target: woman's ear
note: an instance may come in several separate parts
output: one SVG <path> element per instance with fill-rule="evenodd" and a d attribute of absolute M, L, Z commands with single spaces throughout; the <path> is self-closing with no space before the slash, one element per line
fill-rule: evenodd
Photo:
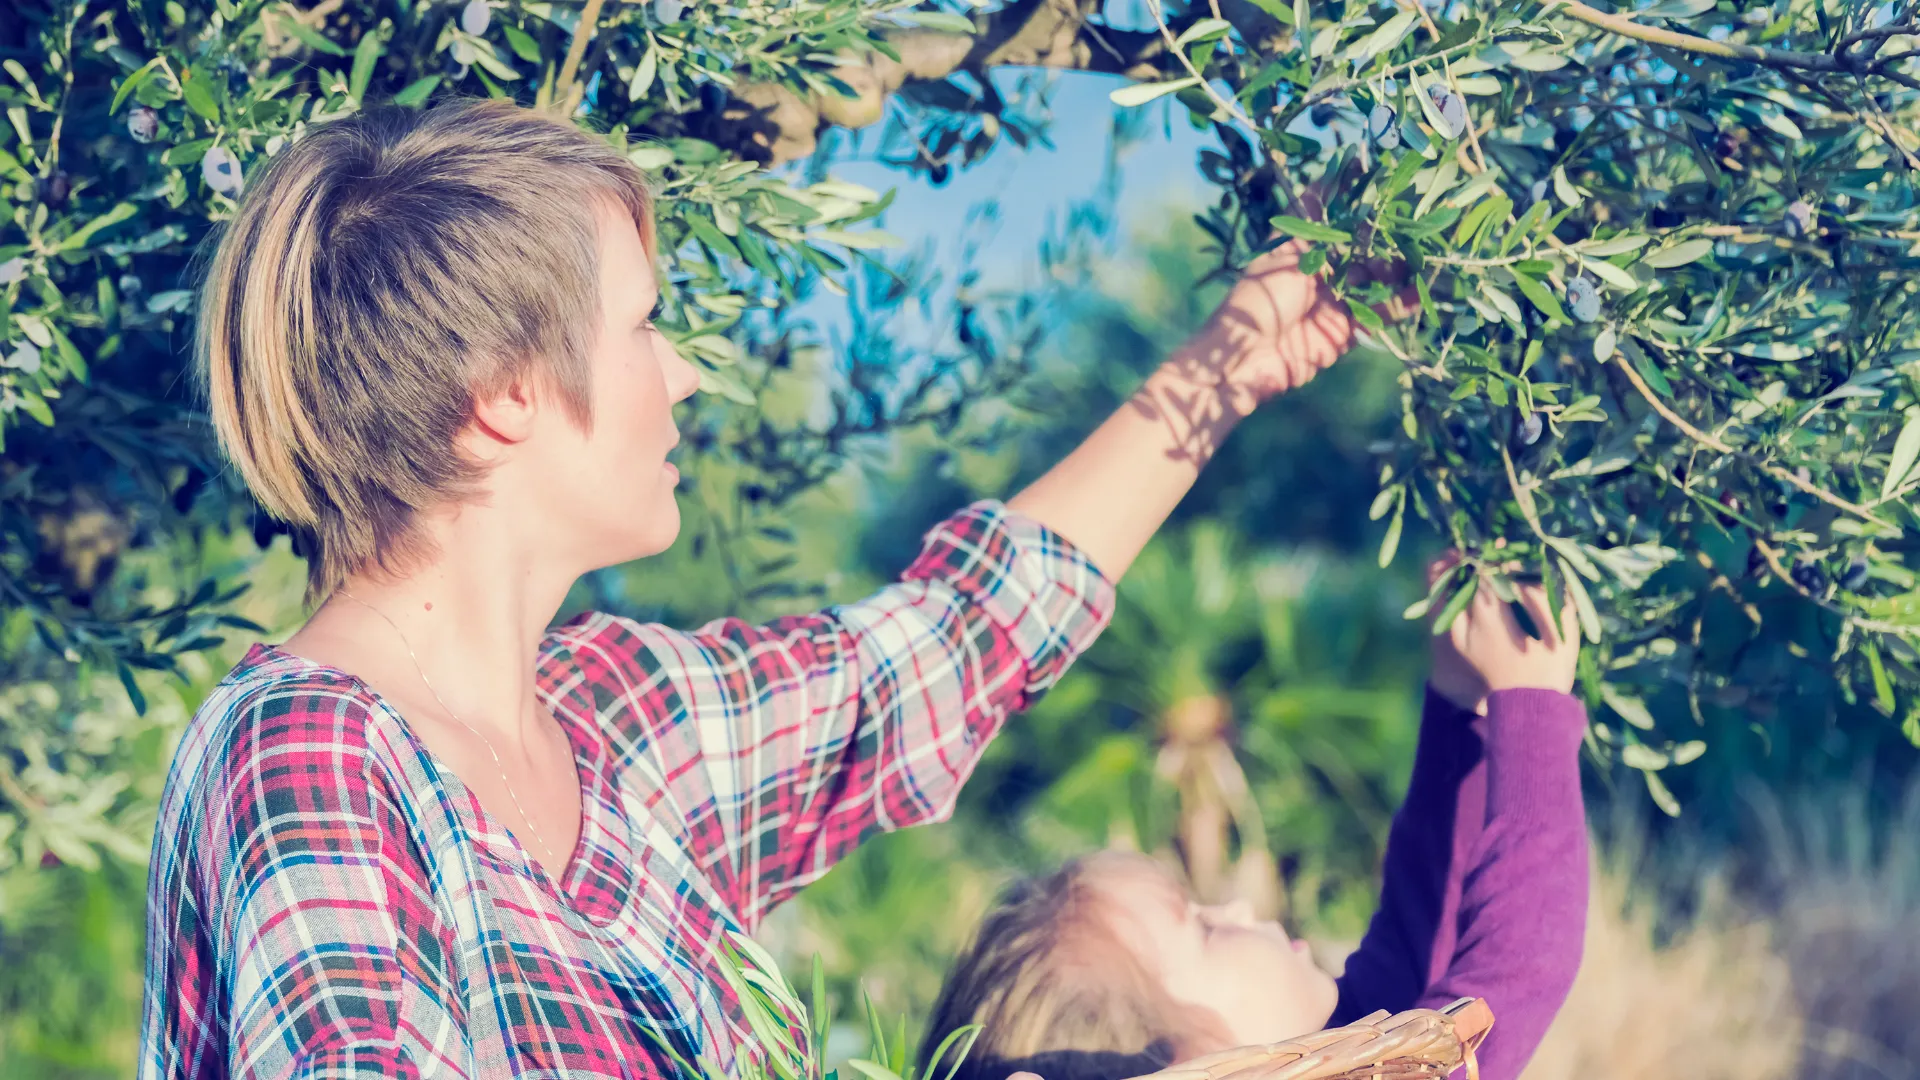
<path fill-rule="evenodd" d="M 473 434 L 478 438 L 471 439 L 469 449 L 484 460 L 490 459 L 499 447 L 524 442 L 535 430 L 539 412 L 546 402 L 532 371 L 528 370 L 510 380 L 496 392 L 477 394 L 474 401 Z"/>

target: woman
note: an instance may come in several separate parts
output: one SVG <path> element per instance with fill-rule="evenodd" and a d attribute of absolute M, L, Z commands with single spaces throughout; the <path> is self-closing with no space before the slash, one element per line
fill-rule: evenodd
<path fill-rule="evenodd" d="M 862 602 L 756 627 L 725 619 L 692 634 L 596 614 L 548 626 L 579 574 L 664 551 L 677 535 L 674 404 L 693 393 L 697 375 L 648 320 L 661 292 L 648 192 L 638 171 L 601 139 L 505 102 L 373 111 L 315 129 L 265 165 L 221 241 L 205 287 L 198 347 L 212 416 L 226 453 L 262 504 L 299 529 L 309 553 L 313 617 L 282 645 L 257 645 L 205 701 L 180 744 L 163 801 L 152 863 L 143 1077 L 609 1077 L 665 1074 L 648 1031 L 730 1068 L 743 1032 L 713 964 L 723 929 L 747 928 L 874 832 L 942 818 L 999 723 L 1051 685 L 1105 623 L 1112 587 L 1237 420 L 1270 395 L 1303 382 L 1342 354 L 1354 332 L 1344 307 L 1284 249 L 1263 258 L 1198 334 L 1070 456 L 1007 504 L 977 503 L 936 527 L 902 580 Z"/>

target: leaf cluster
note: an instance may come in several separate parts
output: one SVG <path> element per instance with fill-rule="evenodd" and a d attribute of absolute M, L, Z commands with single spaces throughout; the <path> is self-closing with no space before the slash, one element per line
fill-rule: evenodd
<path fill-rule="evenodd" d="M 795 363 L 818 349 L 808 322 L 791 312 L 815 294 L 879 289 L 872 302 L 898 303 L 918 286 L 885 260 L 893 239 L 873 226 L 891 199 L 869 188 L 799 169 L 773 173 L 740 154 L 742 119 L 726 115 L 729 88 L 752 82 L 834 94 L 847 58 L 888 53 L 884 33 L 920 19 L 905 2 L 751 0 L 734 5 L 616 4 L 586 27 L 579 4 L 360 0 L 311 6 L 264 0 L 173 0 L 117 5 L 76 0 L 32 0 L 0 20 L 0 527 L 0 664 L 89 688 L 100 673 L 119 681 L 137 713 L 147 706 L 139 672 L 185 677 L 193 663 L 235 633 L 265 634 L 233 607 L 283 526 L 259 511 L 220 461 L 192 391 L 188 352 L 196 303 L 197 264 L 262 164 L 315 126 L 384 101 L 417 108 L 449 95 L 509 96 L 529 106 L 567 110 L 649 173 L 660 196 L 659 240 L 671 287 L 659 324 L 700 371 L 704 395 L 690 406 L 684 467 L 702 505 L 708 556 L 726 564 L 736 602 L 789 600 L 811 586 L 791 572 L 789 506 L 834 474 L 861 444 L 907 425 L 948 425 L 1019 370 L 1018 354 L 994 355 L 986 311 L 968 311 L 980 342 L 919 365 Z M 768 402 L 816 392 L 822 379 L 836 386 L 829 408 L 769 415 Z M 32 748 L 0 735 L 0 762 L 23 769 Z"/>
<path fill-rule="evenodd" d="M 1388 522 L 1380 562 L 1394 558 L 1408 516 L 1427 523 L 1466 560 L 1407 615 L 1461 609 L 1478 588 L 1512 601 L 1517 582 L 1544 582 L 1556 612 L 1569 605 L 1592 646 L 1582 682 L 1604 720 L 1593 727 L 1595 748 L 1644 770 L 1656 801 L 1673 808 L 1657 770 L 1698 756 L 1692 729 L 1730 687 L 1772 685 L 1827 669 L 1920 743 L 1920 628 L 1910 553 L 1920 439 L 1920 200 L 1913 9 L 1797 0 L 1745 11 L 1706 0 L 1665 0 L 1625 23 L 1587 5 L 1463 4 L 1432 12 L 1363 1 L 1253 4 L 1292 32 L 1275 56 L 1249 49 L 1250 20 L 1191 23 L 1176 40 L 1193 77 L 1123 90 L 1134 101 L 1169 92 L 1223 143 L 1200 162 L 1223 195 L 1202 220 L 1229 271 L 1241 258 L 1290 236 L 1316 243 L 1302 266 L 1334 283 L 1373 346 L 1402 360 L 1402 431 L 1382 452 L 1377 518 Z M 1391 288 L 1357 268 L 1398 264 L 1420 299 L 1413 318 L 1388 326 L 1372 309 Z M 1805 667 L 1757 666 L 1761 642 L 1783 638 Z M 1324 216 L 1313 211 L 1320 190 L 1337 192 Z"/>

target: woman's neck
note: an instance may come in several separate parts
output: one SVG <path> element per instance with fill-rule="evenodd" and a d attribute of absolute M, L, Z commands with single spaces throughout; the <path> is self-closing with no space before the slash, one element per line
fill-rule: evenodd
<path fill-rule="evenodd" d="M 424 555 L 391 573 L 374 568 L 350 576 L 284 646 L 290 652 L 347 671 L 383 692 L 407 699 L 425 698 L 474 727 L 523 739 L 535 699 L 533 681 L 539 645 L 575 577 L 560 558 L 538 554 L 552 546 L 529 542 L 524 522 L 506 522 L 485 507 L 471 507 L 421 522 Z"/>

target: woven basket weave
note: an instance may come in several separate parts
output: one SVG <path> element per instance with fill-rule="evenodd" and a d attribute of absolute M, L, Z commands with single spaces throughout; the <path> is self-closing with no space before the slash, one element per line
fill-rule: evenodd
<path fill-rule="evenodd" d="M 1491 1011 L 1482 999 L 1463 998 L 1442 1010 L 1417 1009 L 1390 1015 L 1383 1010 L 1352 1024 L 1277 1043 L 1224 1051 L 1185 1062 L 1136 1080 L 1379 1080 L 1440 1080 L 1465 1065 L 1470 1080 L 1478 1080 L 1475 1052 L 1494 1020 Z"/>

